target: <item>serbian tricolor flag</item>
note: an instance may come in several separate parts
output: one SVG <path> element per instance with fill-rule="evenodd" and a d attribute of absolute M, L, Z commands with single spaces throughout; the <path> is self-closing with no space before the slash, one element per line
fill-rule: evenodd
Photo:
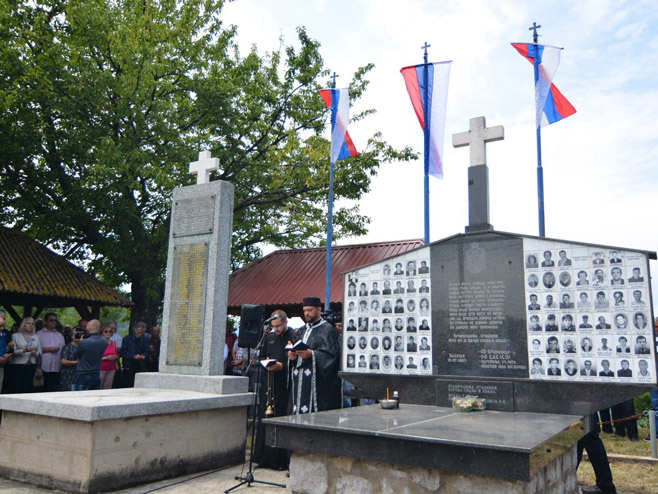
<path fill-rule="evenodd" d="M 447 102 L 447 96 L 451 62 L 438 62 L 440 63 L 423 64 L 405 67 L 400 70 L 402 75 L 414 109 L 423 130 L 426 124 L 425 117 L 426 113 L 430 140 L 429 147 L 429 168 L 425 173 L 438 178 L 443 178 L 443 164 L 442 155 Z M 427 98 L 427 108 L 423 107 Z M 427 70 L 427 79 L 424 76 Z M 427 88 L 425 84 L 425 80 L 427 80 Z"/>
<path fill-rule="evenodd" d="M 559 65 L 561 48 L 552 46 L 529 43 L 511 43 L 514 48 L 533 65 L 536 57 L 540 63 L 538 73 L 535 77 L 536 123 L 537 127 L 544 127 L 574 114 L 576 110 L 552 82 L 554 76 Z"/>
<path fill-rule="evenodd" d="M 348 89 L 344 88 L 342 89 L 324 89 L 319 92 L 326 105 L 331 111 L 331 143 L 330 162 L 334 163 L 339 160 L 355 156 L 357 155 L 357 151 L 347 130 L 347 126 L 349 121 L 349 100 Z"/>

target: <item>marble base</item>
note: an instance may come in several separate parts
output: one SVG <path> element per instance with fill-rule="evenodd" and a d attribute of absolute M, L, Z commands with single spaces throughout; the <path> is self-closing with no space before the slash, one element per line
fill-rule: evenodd
<path fill-rule="evenodd" d="M 584 427 L 580 416 L 490 411 L 461 413 L 449 408 L 402 404 L 395 410 L 383 410 L 377 405 L 322 412 L 298 416 L 280 417 L 264 420 L 268 444 L 293 450 L 293 457 L 308 453 L 330 457 L 338 457 L 345 461 L 358 460 L 391 464 L 403 468 L 411 467 L 479 478 L 493 478 L 516 485 L 531 486 L 547 467 L 551 471 L 559 464 L 561 472 L 565 455 L 572 455 L 577 441 L 583 435 Z M 569 468 L 575 469 L 575 462 L 568 459 Z M 306 472 L 301 478 L 314 478 Z M 540 490 L 518 492 L 545 492 Z M 294 468 L 291 463 L 291 480 Z M 298 487 L 298 492 L 308 492 Z"/>
<path fill-rule="evenodd" d="M 179 390 L 142 388 L 0 396 L 0 407 L 3 411 L 0 433 L 0 475 L 11 479 L 60 489 L 70 492 L 101 492 L 132 485 L 240 463 L 244 460 L 246 435 L 245 423 L 247 406 L 252 402 L 252 394 L 248 392 L 244 392 L 224 395 Z"/>

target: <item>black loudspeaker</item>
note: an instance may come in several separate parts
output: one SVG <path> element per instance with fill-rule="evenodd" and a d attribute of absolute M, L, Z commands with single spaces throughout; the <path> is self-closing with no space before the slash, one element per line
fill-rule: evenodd
<path fill-rule="evenodd" d="M 264 311 L 264 306 L 258 305 L 244 304 L 241 308 L 241 316 L 239 333 L 238 338 L 238 346 L 242 348 L 255 348 L 258 344 L 261 335 L 263 331 Z"/>

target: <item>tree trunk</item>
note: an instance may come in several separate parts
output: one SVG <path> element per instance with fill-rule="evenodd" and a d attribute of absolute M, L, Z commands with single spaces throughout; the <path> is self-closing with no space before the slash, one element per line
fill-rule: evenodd
<path fill-rule="evenodd" d="M 149 330 L 154 325 L 158 323 L 161 312 L 161 306 L 164 296 L 164 282 L 154 282 L 156 286 L 145 286 L 143 279 L 135 277 L 131 280 L 132 284 L 131 298 L 134 304 L 131 309 L 130 328 L 132 328 L 136 322 L 141 321 L 145 322 Z"/>

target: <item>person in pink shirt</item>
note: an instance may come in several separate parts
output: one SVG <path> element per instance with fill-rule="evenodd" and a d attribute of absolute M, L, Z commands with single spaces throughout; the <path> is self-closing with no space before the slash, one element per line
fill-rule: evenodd
<path fill-rule="evenodd" d="M 64 336 L 56 329 L 58 321 L 57 314 L 50 312 L 44 316 L 44 327 L 37 332 L 42 352 L 41 368 L 44 376 L 43 392 L 54 392 L 59 391 L 60 387 L 59 377 L 61 366 L 61 351 L 65 344 Z"/>
<path fill-rule="evenodd" d="M 111 338 L 113 334 L 113 331 L 109 324 L 102 327 L 102 335 L 107 339 L 108 343 L 102 358 L 100 370 L 101 389 L 111 389 L 116 371 L 116 366 L 119 356 L 116 344 Z"/>

